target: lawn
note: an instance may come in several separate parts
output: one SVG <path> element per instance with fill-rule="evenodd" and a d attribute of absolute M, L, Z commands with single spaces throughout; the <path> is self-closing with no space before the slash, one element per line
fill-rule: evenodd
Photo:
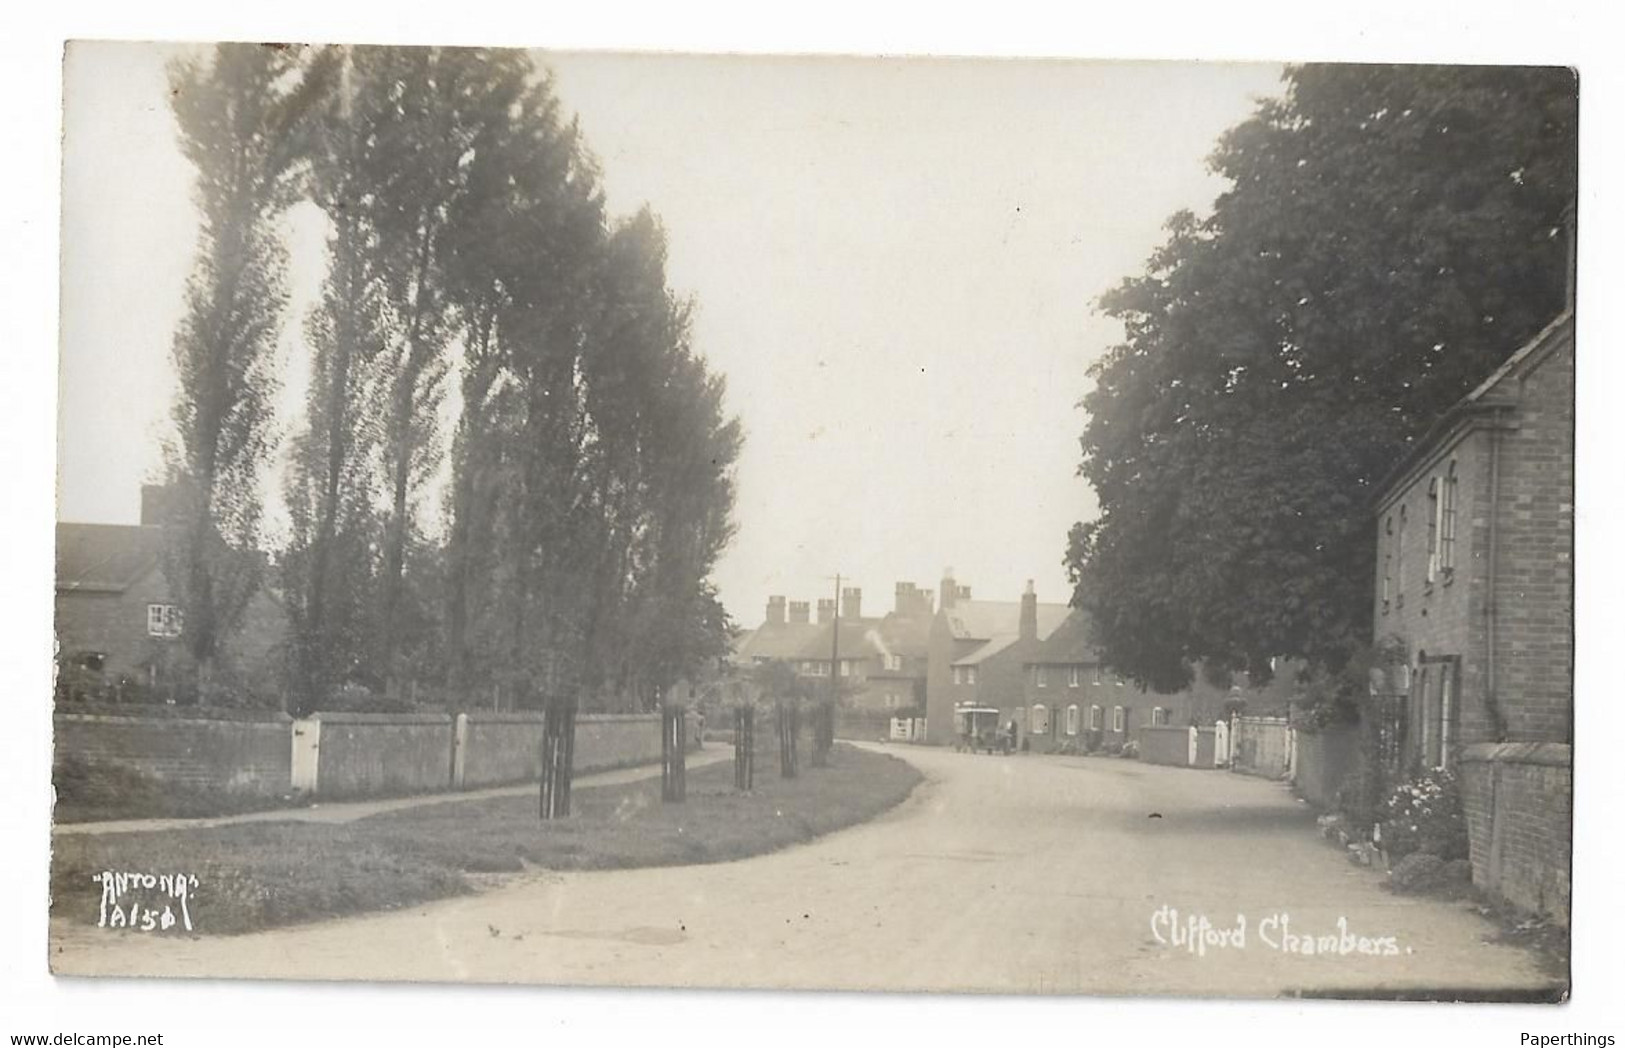
<path fill-rule="evenodd" d="M 865 821 L 900 803 L 922 779 L 918 772 L 898 758 L 837 744 L 828 769 L 803 766 L 798 779 L 780 779 L 773 759 L 758 757 L 755 790 L 746 795 L 734 791 L 731 761 L 690 771 L 685 804 L 662 804 L 658 778 L 575 791 L 572 817 L 543 824 L 537 817 L 535 797 L 523 796 L 437 804 L 378 815 L 345 824 L 274 822 L 144 833 L 65 836 L 56 839 L 52 870 L 53 914 L 82 922 L 96 922 L 101 891 L 91 878 L 102 870 L 193 874 L 199 882 L 189 908 L 198 933 L 231 934 L 412 905 L 474 891 L 469 874 L 515 873 L 530 867 L 563 870 L 590 870 L 720 862 L 763 854 Z"/>

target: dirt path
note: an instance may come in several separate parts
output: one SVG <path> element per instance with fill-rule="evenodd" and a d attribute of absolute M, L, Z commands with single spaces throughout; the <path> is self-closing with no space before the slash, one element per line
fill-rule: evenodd
<path fill-rule="evenodd" d="M 316 804 L 302 808 L 286 808 L 207 818 L 138 819 L 59 824 L 53 827 L 53 834 L 61 835 L 104 834 L 204 828 L 242 823 L 290 821 L 339 824 L 382 813 L 449 802 L 527 795 L 539 789 L 534 782 L 516 785 L 466 791 L 426 794 L 379 800 Z M 660 776 L 660 765 L 653 764 L 578 775 L 573 781 L 574 788 L 581 789 L 621 784 Z M 732 759 L 732 747 L 713 744 L 713 748 L 688 755 L 687 768 L 696 768 Z"/>
<path fill-rule="evenodd" d="M 1464 905 L 1396 897 L 1379 889 L 1380 875 L 1354 866 L 1313 835 L 1312 818 L 1277 785 L 1226 773 L 1169 769 L 1110 759 L 975 756 L 893 746 L 929 776 L 907 803 L 880 819 L 777 854 L 727 864 L 617 872 L 535 875 L 478 895 L 391 914 L 234 938 L 158 938 L 54 923 L 51 964 L 61 974 L 96 974 L 1006 992 L 1271 996 L 1329 990 L 1364 992 L 1414 987 L 1506 990 L 1547 984 L 1530 953 L 1484 942 L 1493 927 Z M 1153 918 L 1164 905 L 1178 909 L 1178 923 L 1205 915 L 1216 927 L 1247 921 L 1244 943 L 1193 950 L 1159 940 Z M 1270 946 L 1291 935 L 1337 933 L 1340 917 L 1355 939 L 1392 937 L 1396 953 L 1297 955 Z"/>

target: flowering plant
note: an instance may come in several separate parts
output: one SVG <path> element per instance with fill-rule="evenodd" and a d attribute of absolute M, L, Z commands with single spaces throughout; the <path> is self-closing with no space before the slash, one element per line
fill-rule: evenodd
<path fill-rule="evenodd" d="M 1468 837 L 1457 776 L 1445 770 L 1436 770 L 1422 774 L 1396 786 L 1378 812 L 1377 842 L 1394 862 L 1416 852 L 1435 855 L 1446 861 L 1468 857 Z"/>

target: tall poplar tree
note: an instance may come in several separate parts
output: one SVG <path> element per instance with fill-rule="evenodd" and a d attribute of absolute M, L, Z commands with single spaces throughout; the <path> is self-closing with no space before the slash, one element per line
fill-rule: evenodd
<path fill-rule="evenodd" d="M 174 489 L 165 560 L 166 573 L 182 604 L 184 644 L 202 696 L 213 693 L 221 652 L 262 579 L 264 560 L 258 548 L 262 508 L 259 479 L 275 445 L 272 400 L 278 386 L 274 350 L 287 304 L 287 256 L 276 221 L 300 193 L 298 126 L 325 87 L 326 66 L 300 48 L 222 43 L 204 59 L 177 63 L 168 72 L 180 149 L 196 170 L 193 198 L 200 220 L 197 252 L 173 351 L 178 387 L 172 414 L 176 432 L 166 448 L 167 477 Z"/>

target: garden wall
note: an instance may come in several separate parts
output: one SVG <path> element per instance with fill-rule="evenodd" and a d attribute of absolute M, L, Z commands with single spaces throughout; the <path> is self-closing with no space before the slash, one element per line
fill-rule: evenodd
<path fill-rule="evenodd" d="M 74 758 L 91 764 L 112 763 L 132 768 L 161 781 L 203 789 L 224 789 L 274 795 L 288 790 L 290 778 L 289 718 L 285 714 L 269 712 L 246 716 L 223 710 L 230 716 L 212 717 L 201 714 L 184 717 L 134 711 L 55 714 L 55 759 Z"/>
<path fill-rule="evenodd" d="M 406 714 L 320 713 L 312 718 L 320 723 L 316 793 L 334 798 L 425 792 L 450 787 L 452 768 L 452 718 L 445 714 Z"/>
<path fill-rule="evenodd" d="M 170 707 L 146 709 L 107 707 L 111 711 L 56 713 L 56 758 L 129 767 L 164 782 L 204 789 L 228 789 L 280 795 L 295 789 L 334 799 L 408 794 L 524 782 L 540 775 L 541 713 L 383 714 L 321 712 L 298 722 L 279 712 L 189 711 L 183 716 Z M 658 714 L 614 715 L 581 715 L 577 718 L 573 765 L 577 774 L 657 762 L 661 754 Z"/>
<path fill-rule="evenodd" d="M 1350 774 L 1356 770 L 1360 759 L 1359 730 L 1353 727 L 1343 726 L 1314 731 L 1298 731 L 1296 739 L 1296 765 L 1294 771 L 1294 783 L 1300 796 L 1310 804 L 1322 810 L 1336 809 L 1340 789 Z"/>
<path fill-rule="evenodd" d="M 1566 927 L 1569 923 L 1571 887 L 1572 825 L 1572 754 L 1570 745 L 1554 743 L 1502 743 L 1467 746 L 1462 758 L 1463 805 L 1468 825 L 1474 884 L 1496 894 L 1524 910 L 1548 916 Z"/>
<path fill-rule="evenodd" d="M 1163 726 L 1142 726 L 1138 731 L 1140 752 L 1139 759 L 1148 763 L 1182 767 L 1190 765 L 1190 731 L 1189 727 Z"/>

